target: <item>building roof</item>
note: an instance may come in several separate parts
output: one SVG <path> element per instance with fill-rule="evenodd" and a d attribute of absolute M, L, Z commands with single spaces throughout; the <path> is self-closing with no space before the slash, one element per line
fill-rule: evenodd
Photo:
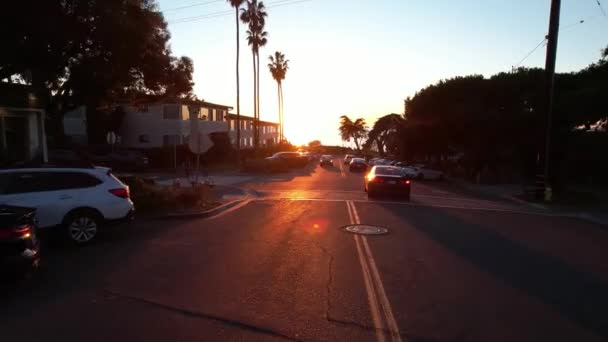
<path fill-rule="evenodd" d="M 277 126 L 280 124 L 273 122 L 260 120 L 259 122 L 262 124 L 269 125 Z M 254 118 L 249 116 L 244 115 L 240 115 L 240 119 L 243 120 L 254 120 Z M 237 115 L 233 113 L 229 113 L 228 116 L 228 118 L 232 119 L 236 119 L 237 117 Z"/>
<path fill-rule="evenodd" d="M 229 110 L 233 109 L 233 107 L 209 102 L 203 100 L 195 99 L 182 99 L 168 98 L 164 96 L 150 95 L 142 95 L 137 98 L 132 100 L 128 100 L 122 101 L 123 104 L 138 105 L 168 104 L 194 105 L 198 105 L 205 108 L 217 108 Z"/>

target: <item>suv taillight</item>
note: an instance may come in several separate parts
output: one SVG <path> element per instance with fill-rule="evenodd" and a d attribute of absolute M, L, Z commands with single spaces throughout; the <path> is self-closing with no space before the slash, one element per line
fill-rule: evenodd
<path fill-rule="evenodd" d="M 109 192 L 116 196 L 121 198 L 128 199 L 130 196 L 129 187 L 125 187 L 127 188 L 123 188 L 113 189 L 109 190 Z"/>
<path fill-rule="evenodd" d="M 0 240 L 14 239 L 25 238 L 29 238 L 31 235 L 31 226 L 27 225 L 21 225 L 23 226 L 19 226 L 12 229 L 6 229 L 0 230 Z"/>

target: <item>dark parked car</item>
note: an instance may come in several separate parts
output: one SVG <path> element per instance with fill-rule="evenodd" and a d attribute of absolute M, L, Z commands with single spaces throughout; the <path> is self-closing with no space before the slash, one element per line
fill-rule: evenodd
<path fill-rule="evenodd" d="M 22 207 L 4 205 L 0 205 L 0 274 L 11 273 L 25 273 L 33 270 L 38 267 L 40 260 L 40 252 L 39 241 L 36 235 L 35 209 Z"/>
<path fill-rule="evenodd" d="M 145 171 L 149 165 L 149 159 L 141 152 L 133 150 L 120 150 L 103 155 L 97 155 L 93 157 L 93 162 L 98 165 L 106 166 L 116 170 L 135 171 Z"/>
<path fill-rule="evenodd" d="M 366 163 L 365 159 L 361 158 L 353 158 L 349 164 L 349 171 L 354 172 L 359 171 L 366 171 L 368 167 L 367 163 Z"/>
<path fill-rule="evenodd" d="M 305 166 L 308 162 L 308 157 L 303 157 L 300 153 L 296 152 L 277 152 L 272 156 L 265 159 L 269 164 L 270 167 L 276 167 L 274 166 L 285 167 L 290 168 L 301 167 Z"/>
<path fill-rule="evenodd" d="M 364 182 L 365 190 L 370 198 L 383 194 L 390 195 L 396 195 L 401 196 L 408 200 L 410 199 L 411 183 L 410 178 L 404 170 L 398 167 L 388 166 L 374 166 L 366 176 Z"/>

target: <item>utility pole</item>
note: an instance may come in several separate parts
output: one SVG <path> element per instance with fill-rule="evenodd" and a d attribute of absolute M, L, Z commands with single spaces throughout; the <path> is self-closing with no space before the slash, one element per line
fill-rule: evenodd
<path fill-rule="evenodd" d="M 551 201 L 552 197 L 551 176 L 550 164 L 551 158 L 551 144 L 552 132 L 553 110 L 554 88 L 556 57 L 558 42 L 559 24 L 560 18 L 561 0 L 552 0 L 551 5 L 549 25 L 549 29 L 547 37 L 547 44 L 545 70 L 545 81 L 544 108 L 546 117 L 545 138 L 544 178 L 545 186 L 545 201 Z"/>

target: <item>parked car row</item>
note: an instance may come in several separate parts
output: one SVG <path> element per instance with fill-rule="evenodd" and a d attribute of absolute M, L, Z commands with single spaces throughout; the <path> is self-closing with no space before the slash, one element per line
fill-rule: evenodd
<path fill-rule="evenodd" d="M 48 164 L 58 166 L 87 167 L 92 167 L 93 165 L 110 167 L 115 170 L 128 171 L 145 171 L 149 165 L 149 160 L 142 152 L 134 150 L 118 150 L 110 152 L 99 152 L 95 153 L 87 152 L 79 152 L 71 150 L 66 150 L 59 149 L 55 150 L 50 150 L 48 154 Z"/>

